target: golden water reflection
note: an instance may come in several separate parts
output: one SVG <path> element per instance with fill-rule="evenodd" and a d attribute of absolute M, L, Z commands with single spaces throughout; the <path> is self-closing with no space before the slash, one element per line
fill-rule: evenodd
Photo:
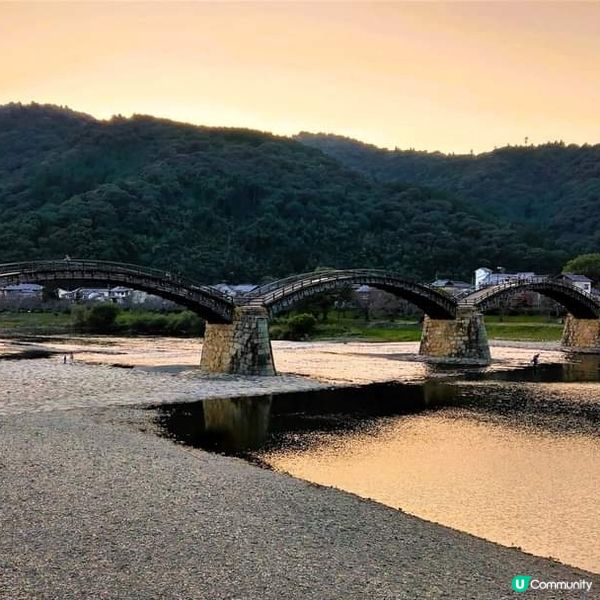
<path fill-rule="evenodd" d="M 570 434 L 562 435 L 475 420 L 460 409 L 451 408 L 435 413 L 426 413 L 389 418 L 366 432 L 330 435 L 301 451 L 276 450 L 260 456 L 272 467 L 318 484 L 337 487 L 419 516 L 508 546 L 516 546 L 536 555 L 553 557 L 563 562 L 594 571 L 600 571 L 600 558 L 598 550 L 600 515 L 598 498 L 600 477 L 600 450 L 597 440 L 583 435 Z"/>

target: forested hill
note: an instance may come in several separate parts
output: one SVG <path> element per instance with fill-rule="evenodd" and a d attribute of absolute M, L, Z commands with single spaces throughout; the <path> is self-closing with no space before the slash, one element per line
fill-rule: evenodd
<path fill-rule="evenodd" d="M 125 261 L 178 270 L 206 281 L 253 281 L 311 270 L 318 266 L 341 267 L 377 267 L 397 270 L 408 277 L 467 276 L 478 265 L 501 265 L 545 271 L 557 270 L 568 255 L 545 236 L 533 236 L 452 196 L 413 185 L 381 183 L 356 172 L 318 150 L 290 139 L 254 131 L 198 127 L 142 116 L 101 121 L 58 107 L 10 104 L 0 109 L 0 262 L 69 256 Z"/>
<path fill-rule="evenodd" d="M 528 225 L 533 232 L 543 230 L 557 240 L 559 246 L 576 252 L 597 251 L 600 247 L 600 145 L 581 146 L 552 143 L 539 146 L 505 147 L 480 155 L 456 155 L 401 150 L 391 151 L 335 135 L 301 133 L 296 139 L 318 149 L 363 174 L 380 181 L 410 182 L 443 190 L 510 221 Z"/>

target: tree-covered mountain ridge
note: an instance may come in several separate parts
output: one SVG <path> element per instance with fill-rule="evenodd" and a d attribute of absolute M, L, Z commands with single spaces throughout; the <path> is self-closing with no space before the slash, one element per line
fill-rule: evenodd
<path fill-rule="evenodd" d="M 575 253 L 596 251 L 600 246 L 600 144 L 582 146 L 555 142 L 534 146 L 507 146 L 477 155 L 459 155 L 409 150 L 387 150 L 349 138 L 328 134 L 314 134 L 303 132 L 294 138 L 320 150 L 351 168 L 374 180 L 385 182 L 408 182 L 443 190 L 474 205 L 487 212 L 528 228 L 532 235 L 543 233 L 556 240 L 558 246 Z"/>
<path fill-rule="evenodd" d="M 552 237 L 495 215 L 470 200 L 414 183 L 381 181 L 297 140 L 246 129 L 202 127 L 144 116 L 103 120 L 56 106 L 10 104 L 0 108 L 0 262 L 69 256 L 131 262 L 176 270 L 210 283 L 223 280 L 258 282 L 324 266 L 341 268 L 366 267 L 391 269 L 411 278 L 427 279 L 436 276 L 468 277 L 474 267 L 484 265 L 557 272 L 572 249 L 555 243 Z"/>

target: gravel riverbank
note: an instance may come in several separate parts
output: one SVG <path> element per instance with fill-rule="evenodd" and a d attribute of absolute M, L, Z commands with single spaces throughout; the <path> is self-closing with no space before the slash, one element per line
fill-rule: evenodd
<path fill-rule="evenodd" d="M 512 597 L 511 580 L 515 574 L 528 574 L 546 580 L 592 579 L 590 574 L 439 526 L 336 490 L 321 487 L 252 466 L 240 460 L 190 450 L 115 421 L 115 411 L 65 411 L 4 417 L 0 422 L 0 596 L 1 600 L 168 599 L 236 600 L 450 598 L 499 599 Z M 578 597 L 572 594 L 543 592 L 543 598 Z"/>
<path fill-rule="evenodd" d="M 285 375 L 274 377 L 205 376 L 195 371 L 179 371 L 172 374 L 81 363 L 67 364 L 49 359 L 35 359 L 18 361 L 0 361 L 0 416 L 81 408 L 99 408 L 110 406 L 147 404 L 148 405 L 198 401 L 208 398 L 231 397 L 302 391 L 327 387 L 327 384 L 304 377 Z"/>
<path fill-rule="evenodd" d="M 416 345 L 351 343 L 274 343 L 275 357 L 282 376 L 273 378 L 204 377 L 190 367 L 198 364 L 199 347 L 192 341 L 104 340 L 96 342 L 73 340 L 46 342 L 60 352 L 75 351 L 76 363 L 63 365 L 61 355 L 44 359 L 0 361 L 0 600 L 174 599 L 315 600 L 451 598 L 497 599 L 513 597 L 509 582 L 515 574 L 529 574 L 544 580 L 579 580 L 593 577 L 580 570 L 510 549 L 425 521 L 340 491 L 317 486 L 240 461 L 183 447 L 153 434 L 148 412 L 132 406 L 198 400 L 203 398 L 263 394 L 393 379 L 418 380 L 431 373 L 425 363 L 408 362 Z M 529 349 L 493 350 L 497 369 L 527 361 Z M 578 596 L 545 591 L 545 599 Z M 562 355 L 548 351 L 543 357 L 550 361 Z M 140 365 L 136 368 L 116 368 L 108 364 Z M 173 372 L 143 370 L 161 367 Z"/>

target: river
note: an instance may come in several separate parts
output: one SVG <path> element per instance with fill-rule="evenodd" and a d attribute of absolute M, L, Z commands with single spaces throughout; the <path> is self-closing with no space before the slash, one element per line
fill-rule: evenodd
<path fill-rule="evenodd" d="M 439 370 L 435 377 L 419 383 L 377 384 L 350 388 L 245 398 L 220 399 L 162 408 L 159 420 L 165 432 L 191 445 L 237 454 L 262 465 L 322 485 L 335 487 L 421 517 L 495 542 L 596 572 L 600 571 L 599 538 L 600 446 L 597 427 L 600 410 L 599 362 L 596 357 L 573 357 L 570 362 L 507 370 L 476 370 L 446 377 Z"/>

